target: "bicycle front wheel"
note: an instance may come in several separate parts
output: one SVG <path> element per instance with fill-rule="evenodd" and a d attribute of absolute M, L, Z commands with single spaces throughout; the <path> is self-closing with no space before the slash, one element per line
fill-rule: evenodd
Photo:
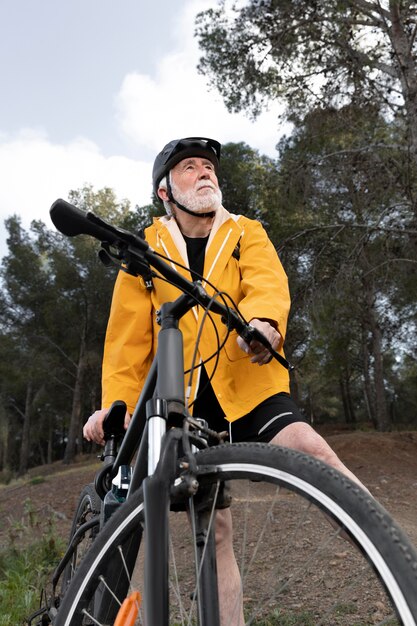
<path fill-rule="evenodd" d="M 202 506 L 197 493 L 196 511 L 202 511 L 207 519 L 233 520 L 234 558 L 218 552 L 217 568 L 219 577 L 221 617 L 208 618 L 200 602 L 200 592 L 192 560 L 196 543 L 201 542 L 188 522 L 190 515 L 180 511 L 170 513 L 170 599 L 169 626 L 198 623 L 202 626 L 240 626 L 244 623 L 260 626 L 320 625 L 337 626 L 399 625 L 413 626 L 417 625 L 417 555 L 405 536 L 383 508 L 353 483 L 321 462 L 294 451 L 262 444 L 234 444 L 215 447 L 197 454 L 199 491 L 210 495 L 208 509 Z M 123 547 L 142 528 L 146 537 L 142 496 L 138 493 L 124 504 L 97 538 L 74 578 L 54 622 L 57 626 L 101 623 L 88 616 L 88 607 L 98 585 L 105 583 L 109 563 L 119 562 L 121 571 L 125 571 Z M 143 590 L 141 551 L 130 585 Z M 224 483 L 230 485 L 231 503 L 224 495 Z M 118 623 L 144 624 L 140 610 L 135 621 Z M 221 500 L 222 511 L 218 512 L 218 494 Z M 214 557 L 207 548 L 207 558 Z"/>

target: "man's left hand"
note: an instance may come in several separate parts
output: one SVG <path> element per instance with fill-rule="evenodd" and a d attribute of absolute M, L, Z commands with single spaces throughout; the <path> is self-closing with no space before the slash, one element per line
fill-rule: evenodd
<path fill-rule="evenodd" d="M 270 352 L 262 344 L 255 340 L 248 344 L 239 336 L 237 340 L 239 347 L 245 352 L 253 355 L 250 362 L 262 365 L 269 363 L 272 358 Z M 267 321 L 254 318 L 250 322 L 250 324 L 259 330 L 268 340 L 275 351 L 276 351 L 282 340 L 280 333 Z"/>

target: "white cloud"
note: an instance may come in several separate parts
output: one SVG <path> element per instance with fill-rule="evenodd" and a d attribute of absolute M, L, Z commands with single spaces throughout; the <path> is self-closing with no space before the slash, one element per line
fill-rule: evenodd
<path fill-rule="evenodd" d="M 53 201 L 60 197 L 66 198 L 70 190 L 77 189 L 89 182 L 97 189 L 107 186 L 114 189 L 118 198 L 130 200 L 132 204 L 148 204 L 151 198 L 151 165 L 146 162 L 135 161 L 121 156 L 104 157 L 94 143 L 82 138 L 75 139 L 66 145 L 58 145 L 50 142 L 45 132 L 26 128 L 13 137 L 0 137 L 0 170 L 3 183 L 0 187 L 0 218 L 3 228 L 3 220 L 16 212 L 22 219 L 23 224 L 26 228 L 32 219 L 42 219 L 46 224 L 50 224 L 48 210 Z M 0 256 L 5 253 L 0 244 Z M 0 235 L 0 242 L 4 237 L 4 230 Z"/>
<path fill-rule="evenodd" d="M 126 76 L 116 100 L 117 113 L 120 126 L 124 134 L 140 146 L 150 148 L 154 151 L 159 151 L 169 140 L 180 137 L 200 135 L 216 138 L 223 143 L 231 141 L 245 141 L 250 145 L 271 156 L 276 156 L 275 146 L 278 139 L 278 107 L 274 107 L 268 112 L 263 113 L 255 122 L 251 122 L 244 114 L 228 114 L 220 96 L 213 91 L 208 91 L 206 79 L 198 73 L 196 68 L 200 54 L 194 35 L 194 21 L 197 13 L 212 4 L 201 0 L 197 0 L 188 4 L 183 14 L 179 16 L 176 26 L 177 38 L 176 50 L 161 59 L 154 79 L 147 74 L 131 73 Z"/>

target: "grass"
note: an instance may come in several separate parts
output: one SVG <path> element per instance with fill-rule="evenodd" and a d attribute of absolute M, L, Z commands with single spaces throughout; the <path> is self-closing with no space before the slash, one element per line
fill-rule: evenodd
<path fill-rule="evenodd" d="M 39 520 L 31 503 L 28 499 L 25 503 L 25 514 L 22 520 L 11 525 L 9 531 L 9 541 L 8 545 L 0 549 L 0 604 L 2 608 L 0 616 L 0 626 L 6 626 L 23 624 L 29 614 L 39 608 L 40 594 L 46 583 L 51 572 L 62 554 L 64 546 L 62 541 L 57 537 L 53 518 Z M 42 534 L 38 533 L 42 527 Z"/>
<path fill-rule="evenodd" d="M 292 614 L 284 613 L 279 610 L 277 610 L 267 617 L 261 619 L 253 622 L 253 626 L 315 626 L 315 620 L 313 614 L 307 611 L 302 613 Z"/>
<path fill-rule="evenodd" d="M 33 476 L 29 481 L 30 484 L 33 485 L 41 484 L 47 481 L 46 480 L 43 476 Z"/>

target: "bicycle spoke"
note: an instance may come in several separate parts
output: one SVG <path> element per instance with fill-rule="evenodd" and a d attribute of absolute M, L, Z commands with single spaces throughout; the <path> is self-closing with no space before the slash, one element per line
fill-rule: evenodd
<path fill-rule="evenodd" d="M 111 588 L 107 583 L 103 575 L 99 577 L 100 582 L 104 585 L 107 590 L 112 596 L 119 606 L 121 606 L 121 602 L 120 601 L 115 594 Z M 120 551 L 120 547 L 119 545 L 119 549 Z"/>
<path fill-rule="evenodd" d="M 194 503 L 193 498 L 189 498 L 189 511 L 191 527 L 191 536 L 193 540 L 192 544 L 194 556 L 195 576 L 195 585 L 192 592 L 191 597 L 191 604 L 189 612 L 187 626 L 190 626 L 193 612 L 196 602 L 198 587 L 199 576 L 198 559 L 197 535 L 196 526 Z M 200 622 L 202 618 L 199 616 Z"/>
<path fill-rule="evenodd" d="M 171 533 L 169 538 L 170 546 L 170 571 L 171 571 L 173 580 L 170 580 L 170 588 L 174 596 L 175 600 L 178 604 L 180 614 L 181 624 L 183 625 L 186 618 L 186 613 L 180 590 L 180 585 L 177 566 L 176 553 L 174 549 Z"/>
<path fill-rule="evenodd" d="M 87 617 L 95 624 L 98 626 L 106 626 L 99 622 L 85 609 L 83 609 L 82 613 Z"/>
<path fill-rule="evenodd" d="M 328 533 L 326 520 L 320 519 L 321 513 L 317 512 L 314 520 L 312 504 L 300 511 L 300 518 L 293 533 L 286 535 L 277 518 L 278 531 L 271 523 L 271 506 L 265 504 L 265 524 L 255 542 L 248 541 L 253 544 L 250 565 L 247 565 L 243 582 L 244 594 L 248 583 L 259 571 L 261 562 L 264 571 L 263 577 L 269 579 L 265 594 L 261 588 L 258 592 L 258 608 L 251 609 L 250 616 L 252 621 L 258 619 L 265 611 L 264 607 L 276 604 L 276 599 L 279 598 L 278 606 L 285 607 L 288 597 L 295 597 L 294 608 L 301 604 L 300 598 L 311 597 L 316 593 L 318 597 L 323 596 L 323 590 L 329 582 L 330 576 L 337 574 L 337 567 L 341 550 L 340 530 Z M 320 607 L 321 614 L 314 613 L 314 626 L 327 624 L 350 623 L 346 621 L 335 621 L 341 607 L 357 596 L 361 583 L 372 573 L 370 568 L 363 570 L 361 574 L 350 581 L 344 575 L 342 588 L 337 588 L 335 593 L 325 595 L 325 600 Z M 273 549 L 271 537 L 279 531 L 286 539 L 278 545 L 286 544 L 286 554 L 292 553 L 292 557 L 285 562 L 284 558 L 270 559 L 270 553 Z M 302 546 L 306 541 L 306 534 L 302 542 L 298 532 L 303 526 L 315 531 L 314 542 L 310 539 L 310 546 Z M 259 517 L 259 501 L 255 500 L 258 509 L 257 518 Z M 274 557 L 279 556 L 279 547 L 274 553 Z M 295 516 L 295 507 L 292 507 L 291 516 Z M 244 516 L 252 518 L 246 509 Z M 269 539 L 262 545 L 265 534 Z M 319 528 L 322 535 L 320 541 L 318 537 Z M 353 553 L 354 549 L 349 545 L 349 550 Z M 314 601 L 316 613 L 318 603 Z M 334 600 L 328 602 L 333 594 Z M 288 609 L 292 611 L 291 602 Z M 303 601 L 308 606 L 308 600 Z M 355 559 L 352 553 L 351 559 Z M 298 552 L 302 555 L 297 557 Z M 314 587 L 317 591 L 313 592 Z"/>

